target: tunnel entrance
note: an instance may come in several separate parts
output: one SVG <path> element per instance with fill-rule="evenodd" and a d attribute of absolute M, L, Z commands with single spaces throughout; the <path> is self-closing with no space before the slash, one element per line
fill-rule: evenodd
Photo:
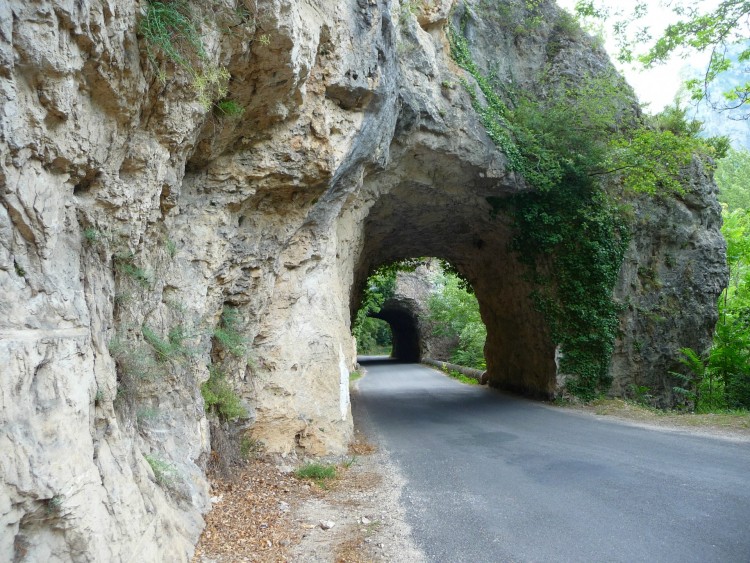
<path fill-rule="evenodd" d="M 434 258 L 421 258 L 398 261 L 376 270 L 368 279 L 363 290 L 362 305 L 358 312 L 353 332 L 357 342 L 358 355 L 374 355 L 375 342 L 382 339 L 383 324 L 388 326 L 391 346 L 390 357 L 403 362 L 415 362 L 430 360 L 450 362 L 474 369 L 486 370 L 484 351 L 487 332 L 480 315 L 479 304 L 470 284 L 447 262 Z"/>
<path fill-rule="evenodd" d="M 398 360 L 406 362 L 419 362 L 421 358 L 420 345 L 420 338 L 418 322 L 412 313 L 408 311 L 403 311 L 393 308 L 385 308 L 377 313 L 373 313 L 373 317 L 380 319 L 389 325 L 392 335 L 392 342 L 391 357 Z"/>
<path fill-rule="evenodd" d="M 448 263 L 472 286 L 476 302 L 477 318 L 486 331 L 486 339 L 476 335 L 474 339 L 490 385 L 534 397 L 547 399 L 553 397 L 558 387 L 555 344 L 544 316 L 534 303 L 532 297 L 535 287 L 528 268 L 513 249 L 514 222 L 498 202 L 518 193 L 519 186 L 515 177 L 489 177 L 486 169 L 477 169 L 458 155 L 447 152 L 437 154 L 434 146 L 412 145 L 402 153 L 399 146 L 391 146 L 394 169 L 366 177 L 362 188 L 368 192 L 381 194 L 367 210 L 363 220 L 362 245 L 353 264 L 350 295 L 350 319 L 361 317 L 360 307 L 368 302 L 372 274 L 384 266 L 415 257 L 435 257 Z M 401 306 L 377 315 L 392 326 L 394 349 L 392 354 L 411 361 L 418 361 L 435 354 L 433 349 L 425 349 L 424 326 L 418 315 L 406 313 L 412 309 Z M 451 362 L 450 353 L 443 360 Z"/>

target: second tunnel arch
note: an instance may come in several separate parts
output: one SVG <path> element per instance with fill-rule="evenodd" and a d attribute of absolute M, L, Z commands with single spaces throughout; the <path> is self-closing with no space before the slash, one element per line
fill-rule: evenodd
<path fill-rule="evenodd" d="M 417 362 L 422 359 L 421 332 L 418 320 L 413 311 L 406 310 L 385 304 L 378 313 L 372 313 L 371 316 L 385 321 L 390 326 L 392 337 L 392 344 L 391 357 L 406 362 Z"/>
<path fill-rule="evenodd" d="M 461 363 L 471 369 L 484 369 L 483 351 L 486 331 L 478 313 L 478 303 L 468 282 L 455 275 L 454 268 L 438 259 L 432 258 L 419 258 L 392 265 L 387 270 L 385 286 L 388 295 L 376 311 L 370 310 L 367 316 L 386 322 L 390 330 L 392 344 L 391 357 L 404 362 L 432 360 Z M 370 288 L 376 289 L 383 278 L 382 272 L 367 281 Z M 364 342 L 368 342 L 374 337 L 363 334 Z M 378 328 L 371 328 L 373 335 L 378 335 Z"/>

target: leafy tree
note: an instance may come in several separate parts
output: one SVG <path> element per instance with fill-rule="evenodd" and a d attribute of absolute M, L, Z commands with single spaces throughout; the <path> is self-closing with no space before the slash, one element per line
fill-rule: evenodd
<path fill-rule="evenodd" d="M 715 179 L 720 188 L 719 201 L 726 204 L 729 212 L 739 209 L 750 209 L 750 151 L 746 149 L 730 150 L 725 158 L 719 161 L 715 173 Z"/>
<path fill-rule="evenodd" d="M 745 0 L 722 0 L 714 5 L 696 0 L 675 0 L 661 3 L 671 8 L 678 20 L 668 26 L 659 37 L 654 38 L 643 20 L 649 15 L 646 2 L 631 3 L 629 11 L 619 6 L 611 9 L 612 2 L 605 0 L 579 0 L 576 5 L 576 12 L 581 18 L 606 19 L 612 21 L 620 49 L 619 58 L 622 62 L 638 61 L 647 68 L 663 63 L 675 55 L 685 58 L 696 51 L 709 53 L 710 59 L 702 77 L 688 80 L 686 85 L 694 101 L 706 100 L 713 108 L 721 110 L 732 110 L 736 119 L 750 119 L 750 81 L 738 79 L 724 92 L 721 100 L 716 100 L 711 96 L 710 85 L 728 71 L 740 69 L 745 74 L 748 70 L 741 65 L 750 60 L 750 44 L 748 40 L 750 29 L 750 3 Z M 643 44 L 649 46 L 642 51 Z"/>
<path fill-rule="evenodd" d="M 435 324 L 435 332 L 440 335 L 453 336 L 458 338 L 459 342 L 457 349 L 453 353 L 451 360 L 458 364 L 483 370 L 486 366 L 484 355 L 484 348 L 486 337 L 486 329 L 482 321 L 477 300 L 474 294 L 466 289 L 465 282 L 460 276 L 447 271 L 436 278 L 436 288 L 429 300 L 430 317 Z"/>
<path fill-rule="evenodd" d="M 719 302 L 719 322 L 717 326 L 710 362 L 712 367 L 724 381 L 728 406 L 750 408 L 750 209 L 738 209 L 724 216 L 723 233 L 727 241 L 727 260 L 730 271 L 730 281 Z"/>
<path fill-rule="evenodd" d="M 701 357 L 690 349 L 683 349 L 684 363 L 692 374 L 691 378 L 677 377 L 686 380 L 695 391 L 681 387 L 675 389 L 694 399 L 698 412 L 709 412 L 725 408 L 739 408 L 750 409 L 750 210 L 737 209 L 729 213 L 725 213 L 722 231 L 727 241 L 727 260 L 730 271 L 730 281 L 719 300 L 719 321 L 717 325 L 711 350 L 706 357 Z"/>
<path fill-rule="evenodd" d="M 366 317 L 357 328 L 357 350 L 359 354 L 380 354 L 387 353 L 390 349 L 392 345 L 392 335 L 389 325 L 383 320 L 371 317 Z"/>

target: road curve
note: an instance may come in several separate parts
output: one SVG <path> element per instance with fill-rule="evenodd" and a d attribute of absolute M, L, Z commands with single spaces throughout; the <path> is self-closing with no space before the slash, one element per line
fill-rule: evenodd
<path fill-rule="evenodd" d="M 484 387 L 463 385 L 426 366 L 384 361 L 362 362 L 368 374 L 358 382 L 354 413 L 377 441 L 388 450 L 407 482 L 402 498 L 415 539 L 431 562 L 592 561 L 601 562 L 750 562 L 750 444 L 641 428 L 596 419 L 509 396 Z"/>

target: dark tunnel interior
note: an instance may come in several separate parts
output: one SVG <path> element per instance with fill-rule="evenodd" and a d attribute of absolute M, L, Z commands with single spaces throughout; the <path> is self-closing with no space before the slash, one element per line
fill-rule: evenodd
<path fill-rule="evenodd" d="M 384 307 L 378 313 L 372 314 L 373 317 L 380 319 L 388 323 L 391 329 L 392 335 L 392 349 L 391 356 L 398 360 L 406 362 L 419 362 L 421 358 L 419 331 L 418 323 L 412 314 L 406 311 Z"/>

